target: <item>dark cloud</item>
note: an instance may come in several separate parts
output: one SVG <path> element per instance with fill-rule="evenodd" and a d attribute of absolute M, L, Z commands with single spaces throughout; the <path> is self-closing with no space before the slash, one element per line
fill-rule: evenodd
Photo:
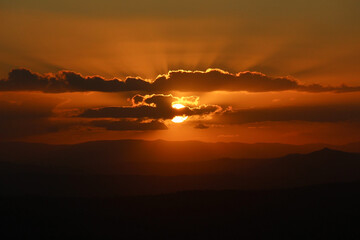
<path fill-rule="evenodd" d="M 221 107 L 214 105 L 201 105 L 194 107 L 186 106 L 181 109 L 175 109 L 171 106 L 173 102 L 177 102 L 182 100 L 186 101 L 186 98 L 178 98 L 171 95 L 155 94 L 151 95 L 135 95 L 132 99 L 133 106 L 113 107 L 107 107 L 92 109 L 88 109 L 78 116 L 80 117 L 91 118 L 133 118 L 140 119 L 144 118 L 153 119 L 171 119 L 176 116 L 183 115 L 190 116 L 199 115 L 199 116 L 212 114 L 221 110 Z"/>
<path fill-rule="evenodd" d="M 136 130 L 140 131 L 159 130 L 166 130 L 168 129 L 166 125 L 162 122 L 155 120 L 153 120 L 149 122 L 144 122 L 137 120 L 133 121 L 129 120 L 119 120 L 115 121 L 107 120 L 97 120 L 90 123 L 92 126 L 104 128 L 107 130 L 118 131 L 125 131 Z"/>
<path fill-rule="evenodd" d="M 208 129 L 209 127 L 208 126 L 201 123 L 196 125 L 195 124 L 194 128 L 201 129 Z"/>
<path fill-rule="evenodd" d="M 273 108 L 262 108 L 246 109 L 231 111 L 227 111 L 214 116 L 213 122 L 224 124 L 239 124 L 269 121 L 297 121 L 320 122 L 329 122 L 352 121 L 360 121 L 360 104 L 355 105 L 342 105 L 320 106 L 292 106 Z"/>
<path fill-rule="evenodd" d="M 59 117 L 59 111 L 54 111 L 57 105 L 63 101 L 56 98 L 35 96 L 23 96 L 17 92 L 18 95 L 0 95 L 0 142 L 5 141 L 22 139 L 26 137 L 45 134 L 58 132 L 71 129 L 79 129 L 83 127 L 101 127 L 107 130 L 125 131 L 126 130 L 139 130 L 143 131 L 152 130 L 166 130 L 167 128 L 163 122 L 154 120 L 153 121 L 127 120 L 114 121 L 104 120 L 92 121 L 88 119 L 83 119 L 69 118 L 62 116 Z"/>
<path fill-rule="evenodd" d="M 272 78 L 260 73 L 254 72 L 243 72 L 236 74 L 231 74 L 222 70 L 212 69 L 214 70 L 200 71 L 171 71 L 166 75 L 158 77 L 153 84 L 156 89 L 164 90 L 197 91 L 214 91 L 218 90 L 235 91 L 240 91 L 242 90 L 254 92 L 271 91 L 279 91 L 296 89 L 298 86 L 297 82 L 288 78 Z"/>
<path fill-rule="evenodd" d="M 233 74 L 217 69 L 210 69 L 206 71 L 185 71 L 181 70 L 175 71 L 171 71 L 167 74 L 158 76 L 155 80 L 151 82 L 137 77 L 129 77 L 124 80 L 114 79 L 108 80 L 98 76 L 89 76 L 85 77 L 77 73 L 69 71 L 61 71 L 55 74 L 42 74 L 34 73 L 26 69 L 14 69 L 9 74 L 8 79 L 0 80 L 0 91 L 28 91 L 59 92 L 77 92 L 90 91 L 113 92 L 136 91 L 149 92 L 156 93 L 174 91 L 182 91 L 201 92 L 222 90 L 227 91 L 244 91 L 255 92 L 278 91 L 291 90 L 311 92 L 326 92 L 330 91 L 337 92 L 347 92 L 360 91 L 360 87 L 352 87 L 344 85 L 336 87 L 328 86 L 323 86 L 318 84 L 306 85 L 300 83 L 290 77 L 272 77 L 256 72 L 247 71 Z"/>
<path fill-rule="evenodd" d="M 65 126 L 62 125 L 50 120 L 50 118 L 53 114 L 52 110 L 55 106 L 55 103 L 40 104 L 36 104 L 36 100 L 34 103 L 29 102 L 17 101 L 4 101 L 0 100 L 0 111 L 1 115 L 0 120 L 0 140 L 9 140 L 27 136 L 35 135 L 58 131 Z"/>
<path fill-rule="evenodd" d="M 1 101 L 0 99 L 0 109 L 1 115 L 0 120 L 1 122 L 6 121 L 14 121 L 18 119 L 21 119 L 25 121 L 28 120 L 34 119 L 38 119 L 50 117 L 53 113 L 52 114 L 53 105 L 44 105 L 40 106 L 29 102 L 13 101 Z"/>
<path fill-rule="evenodd" d="M 9 74 L 8 79 L 0 81 L 0 90 L 5 91 L 40 91 L 53 93 L 62 92 L 75 92 L 94 91 L 109 92 L 132 91 L 136 90 L 145 91 L 149 89 L 150 83 L 139 78 L 128 78 L 124 81 L 116 79 L 108 80 L 98 76 L 93 76 L 85 77 L 77 73 L 69 71 L 61 71 L 55 74 L 42 74 L 34 73 L 26 69 L 14 69 Z"/>
<path fill-rule="evenodd" d="M 155 89 L 164 91 L 168 90 L 191 91 L 215 91 L 219 90 L 230 91 L 242 91 L 257 92 L 278 91 L 293 90 L 311 92 L 327 92 L 331 91 L 338 92 L 345 92 L 360 91 L 360 87 L 351 87 L 344 85 L 338 87 L 324 86 L 318 84 L 304 85 L 295 80 L 290 77 L 271 77 L 261 73 L 247 71 L 234 74 L 218 69 L 209 69 L 206 71 L 184 71 L 180 70 L 176 71 L 170 71 L 167 75 L 159 76 L 153 84 Z"/>

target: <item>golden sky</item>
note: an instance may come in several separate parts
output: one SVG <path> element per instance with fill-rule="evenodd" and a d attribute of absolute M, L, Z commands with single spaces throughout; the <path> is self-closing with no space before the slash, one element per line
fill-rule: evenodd
<path fill-rule="evenodd" d="M 142 139 L 259 142 L 281 142 L 299 144 L 319 142 L 341 144 L 360 140 L 360 43 L 360 2 L 353 0 L 338 0 L 290 1 L 278 0 L 238 1 L 232 0 L 190 1 L 140 0 L 128 2 L 111 0 L 103 1 L 96 0 L 84 1 L 6 0 L 0 2 L 0 114 L 0 140 L 14 140 L 59 143 L 70 143 L 94 140 L 135 138 Z M 176 109 L 171 106 L 176 103 L 183 104 L 183 108 Z M 174 117 L 181 117 L 184 121 L 179 123 L 172 121 Z"/>

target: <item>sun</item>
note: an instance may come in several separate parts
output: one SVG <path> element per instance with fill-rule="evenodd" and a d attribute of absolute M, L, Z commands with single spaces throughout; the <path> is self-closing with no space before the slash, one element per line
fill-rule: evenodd
<path fill-rule="evenodd" d="M 176 104 L 172 104 L 172 108 L 179 109 L 185 108 L 185 106 L 183 104 L 177 103 Z"/>
<path fill-rule="evenodd" d="M 171 121 L 175 123 L 181 123 L 185 121 L 188 117 L 189 116 L 183 115 L 181 116 L 175 116 Z M 182 104 L 178 103 L 174 103 L 173 105 L 172 103 L 172 108 L 180 110 L 178 109 L 182 109 L 186 107 Z"/>
<path fill-rule="evenodd" d="M 188 117 L 189 116 L 175 116 L 171 121 L 175 123 L 181 123 L 185 121 Z"/>

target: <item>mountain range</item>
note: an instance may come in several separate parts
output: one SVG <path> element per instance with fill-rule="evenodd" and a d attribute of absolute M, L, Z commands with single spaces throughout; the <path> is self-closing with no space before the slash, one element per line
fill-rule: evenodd
<path fill-rule="evenodd" d="M 224 143 L 174 142 L 155 141 L 108 141 L 94 142 L 72 145 L 55 145 L 24 143 L 0 143 L 0 154 L 2 158 L 0 165 L 0 183 L 3 195 L 17 195 L 26 194 L 64 196 L 104 196 L 157 194 L 188 190 L 214 190 L 233 189 L 250 190 L 288 188 L 318 184 L 356 181 L 360 180 L 360 153 L 348 152 L 327 148 L 311 151 L 323 145 L 304 145 L 300 146 L 272 144 L 252 144 Z M 356 143 L 333 148 L 355 150 Z M 261 149 L 255 157 L 250 158 L 250 152 L 256 148 Z M 274 157 L 290 151 L 299 152 Z M 249 156 L 237 159 L 233 156 Z M 154 147 L 156 154 L 151 154 Z"/>

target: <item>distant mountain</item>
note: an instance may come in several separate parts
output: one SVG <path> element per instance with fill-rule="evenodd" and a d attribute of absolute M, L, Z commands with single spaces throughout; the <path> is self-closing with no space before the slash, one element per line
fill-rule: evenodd
<path fill-rule="evenodd" d="M 8 142 L 4 142 L 0 143 L 0 161 L 33 164 L 39 164 L 49 166 L 60 166 L 74 168 L 78 168 L 84 171 L 86 168 L 99 170 L 107 172 L 117 171 L 122 162 L 142 162 L 187 162 L 215 160 L 221 158 L 275 158 L 294 153 L 300 153 L 304 154 L 319 150 L 325 147 L 344 151 L 355 152 L 360 152 L 360 143 L 356 143 L 340 146 L 334 146 L 323 144 L 293 145 L 270 143 L 258 143 L 254 144 L 234 143 L 208 143 L 192 141 L 184 141 L 180 142 L 159 140 L 155 141 L 131 140 L 121 140 L 117 141 L 101 141 L 89 142 L 72 145 L 50 145 L 38 143 Z M 109 166 L 109 169 L 103 169 L 102 166 Z"/>
<path fill-rule="evenodd" d="M 64 158 L 64 153 L 58 152 L 58 157 L 48 159 L 47 161 L 55 161 L 59 166 L 47 163 L 44 158 L 45 164 L 32 164 L 16 162 L 0 162 L 0 185 L 3 194 L 33 194 L 63 196 L 102 196 L 163 193 L 187 190 L 202 189 L 264 189 L 285 188 L 335 182 L 347 182 L 360 180 L 360 153 L 350 153 L 324 148 L 324 149 L 306 154 L 290 154 L 280 158 L 258 159 L 237 159 L 223 158 L 215 160 L 186 162 L 128 161 L 111 161 L 105 160 L 98 154 L 89 159 L 88 167 L 84 157 L 79 163 L 75 157 Z M 80 153 L 72 151 L 78 157 Z M 62 158 L 65 164 L 60 165 Z M 55 152 L 59 151 L 55 145 Z M 37 162 L 30 159 L 29 162 Z M 69 165 L 73 161 L 73 166 Z"/>

